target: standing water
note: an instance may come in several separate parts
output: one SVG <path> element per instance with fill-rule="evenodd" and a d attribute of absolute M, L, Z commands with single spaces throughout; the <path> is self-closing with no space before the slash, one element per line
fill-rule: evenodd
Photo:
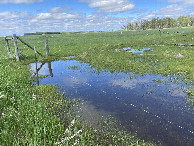
<path fill-rule="evenodd" d="M 151 141 L 160 142 L 164 145 L 174 146 L 193 145 L 194 139 L 194 111 L 193 106 L 187 104 L 186 98 L 188 98 L 183 88 L 183 87 L 187 86 L 183 83 L 172 83 L 173 77 L 166 77 L 158 75 L 147 74 L 143 76 L 139 74 L 125 73 L 119 73 L 115 74 L 110 72 L 101 72 L 97 74 L 95 73 L 95 69 L 90 67 L 89 65 L 75 60 L 68 61 L 56 61 L 49 63 L 34 63 L 30 64 L 31 70 L 39 76 L 44 75 L 49 75 L 46 77 L 36 82 L 36 84 L 57 84 L 67 97 L 77 98 L 78 97 L 90 102 L 98 110 L 103 110 L 119 120 L 123 126 L 125 126 L 127 130 L 138 135 L 142 139 Z"/>

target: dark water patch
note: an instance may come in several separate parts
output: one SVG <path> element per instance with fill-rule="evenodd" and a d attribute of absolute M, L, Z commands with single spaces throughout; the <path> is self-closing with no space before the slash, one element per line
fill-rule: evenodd
<path fill-rule="evenodd" d="M 56 61 L 44 64 L 40 63 L 37 64 L 33 63 L 30 65 L 32 71 L 36 73 L 36 75 L 49 75 L 48 77 L 38 80 L 36 84 L 57 84 L 65 95 L 72 98 L 79 97 L 89 102 L 94 106 L 96 110 L 105 111 L 116 118 L 130 131 L 136 133 L 140 137 L 146 140 L 151 140 L 160 141 L 166 145 L 174 145 L 178 146 L 187 145 L 192 145 L 194 140 L 194 109 L 192 105 L 187 105 L 187 95 L 184 91 L 187 86 L 184 82 L 175 82 L 173 76 L 165 77 L 161 75 L 157 75 L 147 74 L 143 76 L 139 74 L 134 75 L 130 73 L 118 73 L 116 74 L 108 72 L 101 72 L 96 75 L 94 67 L 93 69 L 87 64 L 78 62 L 80 61 L 70 60 L 72 61 Z M 71 68 L 70 66 L 80 66 L 76 70 Z M 37 72 L 36 68 L 39 69 Z"/>

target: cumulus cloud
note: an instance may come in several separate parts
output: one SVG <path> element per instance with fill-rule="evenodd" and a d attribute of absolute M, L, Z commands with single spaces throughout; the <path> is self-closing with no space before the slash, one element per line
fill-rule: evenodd
<path fill-rule="evenodd" d="M 133 14 L 141 14 L 146 12 L 148 10 L 146 9 L 139 9 L 141 10 L 136 10 L 131 13 Z"/>
<path fill-rule="evenodd" d="M 164 16 L 165 17 L 177 17 L 184 14 L 185 13 L 187 13 L 187 11 L 184 6 L 175 4 L 171 5 L 168 5 L 167 7 L 159 9 L 159 10 L 154 11 L 155 14 L 159 14 Z"/>
<path fill-rule="evenodd" d="M 89 15 L 82 15 L 81 13 L 77 12 L 60 12 L 56 9 L 51 9 L 53 10 L 45 13 L 39 13 L 35 15 L 30 14 L 26 12 L 12 12 L 8 11 L 4 12 L 0 12 L 0 28 L 1 36 L 4 35 L 11 35 L 14 33 L 19 34 L 28 33 L 26 32 L 53 31 L 57 31 L 61 32 L 66 31 L 96 31 L 115 30 L 119 30 L 123 24 L 125 24 L 133 20 L 133 18 L 127 17 L 113 17 L 106 15 L 99 15 L 95 14 Z"/>
<path fill-rule="evenodd" d="M 143 84 L 148 83 L 148 81 L 144 79 L 143 80 L 131 79 L 127 79 L 123 78 L 123 79 L 114 80 L 110 81 L 110 84 L 114 86 L 120 86 L 124 88 L 126 88 L 129 89 L 127 88 L 134 89 L 137 85 L 138 84 Z"/>
<path fill-rule="evenodd" d="M 93 0 L 78 0 L 81 2 L 87 2 L 90 8 L 99 8 L 98 12 L 99 11 L 105 12 L 109 13 L 122 12 L 126 11 L 131 10 L 135 7 L 135 4 L 131 2 L 130 2 L 127 0 L 97 0 L 99 1 Z"/>
<path fill-rule="evenodd" d="M 32 18 L 31 18 L 30 22 L 39 22 L 43 20 L 43 21 L 46 20 L 48 21 L 50 19 L 51 21 L 56 20 L 62 20 L 62 21 L 66 19 L 74 19 L 79 17 L 80 16 L 78 12 L 73 12 L 75 13 L 42 13 L 38 14 Z"/>
<path fill-rule="evenodd" d="M 28 4 L 37 2 L 41 2 L 45 0 L 0 0 L 0 3 L 3 4 L 11 3 L 16 4 Z"/>
<path fill-rule="evenodd" d="M 56 8 L 52 8 L 47 11 L 50 13 L 56 13 L 65 12 L 71 10 L 71 8 L 67 7 L 54 7 Z"/>
<path fill-rule="evenodd" d="M 191 12 L 190 15 L 193 16 L 194 16 L 194 12 Z"/>
<path fill-rule="evenodd" d="M 0 12 L 0 20 L 11 19 L 21 18 L 21 19 L 25 17 L 28 17 L 29 16 L 28 12 L 13 12 L 15 13 L 8 11 L 4 11 L 6 12 Z"/>
<path fill-rule="evenodd" d="M 186 6 L 182 5 L 174 4 L 170 5 L 166 6 L 168 7 L 162 8 L 158 10 L 153 11 L 146 15 L 142 15 L 141 18 L 142 19 L 148 20 L 158 16 L 168 17 L 177 18 L 178 16 L 185 15 L 190 15 L 191 13 L 192 12 L 188 10 Z"/>
<path fill-rule="evenodd" d="M 170 3 L 181 3 L 188 6 L 193 6 L 194 4 L 194 0 L 160 0 L 163 1 L 168 1 Z"/>

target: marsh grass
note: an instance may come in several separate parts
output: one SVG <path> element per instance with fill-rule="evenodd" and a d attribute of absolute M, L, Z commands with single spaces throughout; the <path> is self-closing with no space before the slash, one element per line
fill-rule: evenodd
<path fill-rule="evenodd" d="M 191 105 L 194 105 L 194 88 L 190 88 L 186 90 L 187 94 L 188 94 L 189 98 L 187 103 Z"/>
<path fill-rule="evenodd" d="M 0 39 L 1 50 L 0 59 L 0 128 L 0 140 L 2 145 L 52 145 L 56 144 L 60 145 L 71 145 L 75 144 L 82 145 L 110 145 L 153 145 L 150 143 L 148 144 L 128 134 L 124 131 L 116 129 L 112 131 L 108 128 L 106 131 L 98 130 L 97 131 L 90 127 L 84 126 L 73 113 L 71 107 L 75 105 L 77 101 L 68 99 L 63 97 L 56 87 L 49 85 L 42 85 L 36 88 L 31 82 L 29 68 L 27 64 L 34 61 L 34 51 L 29 48 L 18 41 L 18 47 L 21 52 L 21 62 L 15 62 L 13 42 L 9 40 L 12 56 L 7 58 L 7 53 L 3 36 Z M 191 47 L 182 47 L 172 45 L 174 44 L 194 44 L 194 30 L 192 26 L 191 28 L 182 28 L 164 29 L 161 38 L 158 30 L 134 31 L 124 31 L 121 36 L 121 32 L 107 32 L 71 33 L 65 33 L 58 35 L 24 36 L 20 37 L 32 46 L 35 45 L 37 50 L 45 56 L 46 52 L 44 47 L 45 39 L 49 39 L 50 56 L 43 58 L 37 55 L 38 61 L 65 60 L 63 56 L 76 56 L 72 59 L 80 60 L 90 64 L 99 71 L 106 70 L 113 72 L 130 72 L 135 75 L 136 73 L 143 74 L 149 73 L 154 74 L 160 74 L 168 76 L 180 75 L 185 82 L 189 83 L 193 83 L 194 79 L 194 71 L 192 67 L 194 66 L 194 49 Z M 143 55 L 130 53 L 124 50 L 116 51 L 114 49 L 121 49 L 127 47 L 134 47 L 138 49 L 145 47 L 153 47 L 153 52 L 145 51 Z M 173 58 L 178 53 L 182 54 L 185 58 Z M 104 128 L 108 127 L 112 122 L 104 122 Z M 193 97 L 187 102 L 193 105 Z M 74 119 L 73 126 L 70 126 Z M 68 129 L 69 132 L 64 132 Z M 72 67 L 76 69 L 78 67 Z M 70 137 L 68 139 L 64 137 Z"/>
<path fill-rule="evenodd" d="M 80 66 L 72 65 L 74 66 L 70 66 L 67 68 L 72 69 L 76 70 L 80 68 Z"/>

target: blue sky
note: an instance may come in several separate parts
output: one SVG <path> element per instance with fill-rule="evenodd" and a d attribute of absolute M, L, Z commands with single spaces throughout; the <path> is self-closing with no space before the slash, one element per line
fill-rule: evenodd
<path fill-rule="evenodd" d="M 171 17 L 176 18 L 182 15 L 187 15 L 194 16 L 194 0 L 0 0 L 0 36 L 9 35 L 14 33 L 19 34 L 30 32 L 61 31 L 92 31 L 117 30 L 121 29 L 121 26 L 130 22 L 134 22 L 138 20 L 147 19 L 147 20 L 151 19 L 155 17 Z"/>

